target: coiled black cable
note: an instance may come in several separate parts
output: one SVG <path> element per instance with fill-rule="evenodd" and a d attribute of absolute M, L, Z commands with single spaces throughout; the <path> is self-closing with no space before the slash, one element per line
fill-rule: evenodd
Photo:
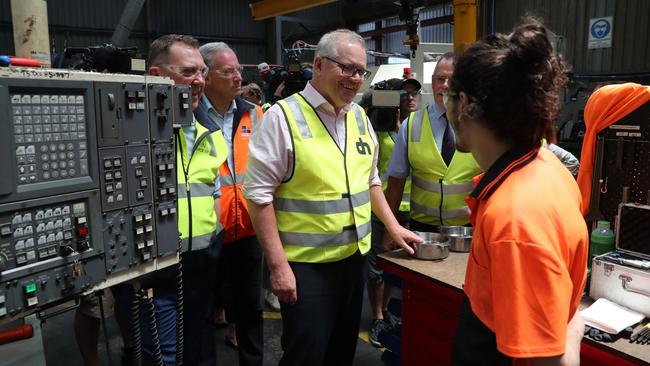
<path fill-rule="evenodd" d="M 179 260 L 177 270 L 176 280 L 177 286 L 177 294 L 176 317 L 176 366 L 182 366 L 184 361 L 183 359 L 184 355 L 184 342 L 183 323 L 184 319 L 183 316 L 184 312 L 183 297 L 183 280 L 182 261 Z"/>
<path fill-rule="evenodd" d="M 142 366 L 142 347 L 140 327 L 140 292 L 134 288 L 133 297 L 131 304 L 131 330 L 133 342 L 133 349 L 131 353 L 132 363 L 133 366 Z"/>
<path fill-rule="evenodd" d="M 158 366 L 164 366 L 162 356 L 159 336 L 157 326 L 157 320 L 155 314 L 155 308 L 152 296 L 146 296 L 145 291 L 141 288 L 141 297 L 144 298 L 145 304 L 147 310 L 147 314 L 149 318 L 149 327 L 151 332 L 153 348 L 152 353 L 153 351 L 154 364 Z"/>

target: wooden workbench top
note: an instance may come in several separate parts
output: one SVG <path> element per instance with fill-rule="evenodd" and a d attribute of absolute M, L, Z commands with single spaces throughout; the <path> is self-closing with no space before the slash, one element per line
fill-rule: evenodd
<path fill-rule="evenodd" d="M 398 250 L 382 254 L 379 257 L 389 262 L 413 273 L 442 283 L 462 291 L 462 285 L 464 281 L 466 266 L 469 253 L 461 253 L 451 252 L 448 257 L 442 260 L 424 260 L 418 259 L 408 254 L 403 249 Z"/>

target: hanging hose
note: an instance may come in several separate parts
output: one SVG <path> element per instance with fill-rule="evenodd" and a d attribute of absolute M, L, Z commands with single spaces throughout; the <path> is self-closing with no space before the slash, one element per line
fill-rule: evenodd
<path fill-rule="evenodd" d="M 142 346 L 141 342 L 140 321 L 140 291 L 134 287 L 133 298 L 131 304 L 131 330 L 133 341 L 133 349 L 131 353 L 132 361 L 132 366 L 142 366 Z"/>
<path fill-rule="evenodd" d="M 176 320 L 176 366 L 183 366 L 184 339 L 183 329 L 183 316 L 184 312 L 183 303 L 183 280 L 182 263 L 179 259 L 177 270 L 176 280 L 177 286 L 177 291 Z"/>
<path fill-rule="evenodd" d="M 143 289 L 140 289 L 141 297 L 144 298 L 145 305 L 149 319 L 149 327 L 151 332 L 153 348 L 152 353 L 153 351 L 154 364 L 158 366 L 164 366 L 162 356 L 159 336 L 158 332 L 157 321 L 155 313 L 155 307 L 153 302 L 152 289 L 147 295 Z"/>

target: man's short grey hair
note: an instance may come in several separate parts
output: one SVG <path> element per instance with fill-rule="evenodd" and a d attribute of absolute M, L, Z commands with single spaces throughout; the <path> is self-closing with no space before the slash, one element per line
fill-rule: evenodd
<path fill-rule="evenodd" d="M 200 53 L 205 63 L 208 68 L 212 68 L 212 63 L 215 56 L 216 55 L 223 52 L 229 51 L 235 53 L 225 42 L 211 42 L 203 45 L 199 48 Z"/>
<path fill-rule="evenodd" d="M 438 65 L 443 61 L 449 60 L 453 63 L 455 59 L 455 53 L 451 52 L 447 52 L 440 56 L 440 57 L 436 63 L 436 67 L 435 65 L 434 70 L 433 76 L 437 75 L 438 71 Z"/>
<path fill-rule="evenodd" d="M 320 38 L 315 52 L 315 56 L 326 57 L 338 57 L 337 44 L 342 37 L 346 40 L 356 42 L 363 47 L 364 51 L 366 50 L 365 40 L 357 33 L 348 29 L 338 29 L 327 33 Z"/>

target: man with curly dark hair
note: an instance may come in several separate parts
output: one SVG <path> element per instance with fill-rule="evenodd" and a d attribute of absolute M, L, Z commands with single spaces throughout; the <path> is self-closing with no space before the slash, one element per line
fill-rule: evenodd
<path fill-rule="evenodd" d="M 476 187 L 468 198 L 474 234 L 464 285 L 465 295 L 453 350 L 453 365 L 503 365 L 518 364 L 549 365 L 578 365 L 584 323 L 578 311 L 579 302 L 585 285 L 588 244 L 588 231 L 581 213 L 582 202 L 576 182 L 568 171 L 552 153 L 539 145 L 543 138 L 552 143 L 555 138 L 554 121 L 558 109 L 560 89 L 566 81 L 566 67 L 553 51 L 543 25 L 537 19 L 525 18 L 510 35 L 491 35 L 473 45 L 457 58 L 448 93 L 444 97 L 448 117 L 455 130 L 457 150 L 471 152 L 485 173 L 475 179 Z"/>

